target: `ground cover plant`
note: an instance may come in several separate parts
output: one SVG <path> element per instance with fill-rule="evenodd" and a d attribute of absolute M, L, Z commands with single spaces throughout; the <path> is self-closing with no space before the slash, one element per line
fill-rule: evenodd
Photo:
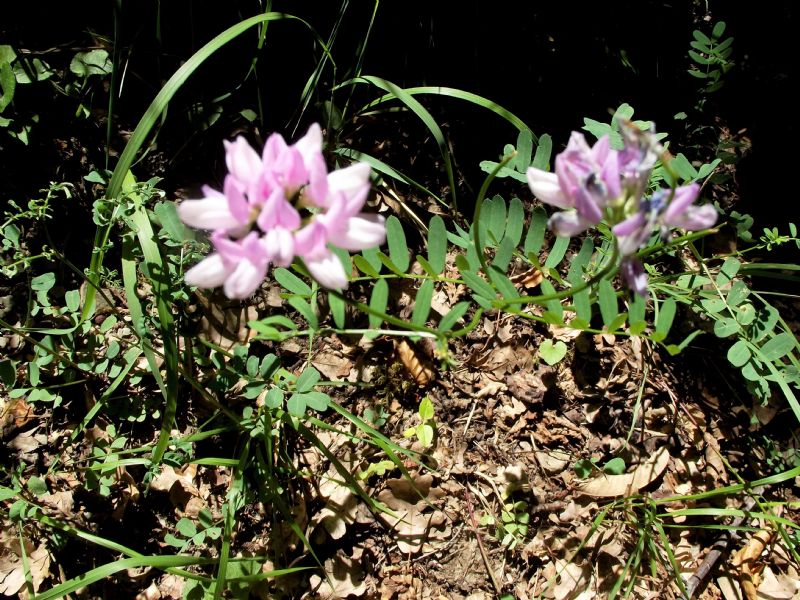
<path fill-rule="evenodd" d="M 0 145 L 4 156 L 0 244 L 0 408 L 3 457 L 0 475 L 0 593 L 25 598 L 474 598 L 800 598 L 800 534 L 798 530 L 800 349 L 796 290 L 800 239 L 792 216 L 770 211 L 768 223 L 742 210 L 737 173 L 751 149 L 745 132 L 733 133 L 714 112 L 737 63 L 732 28 L 696 4 L 677 59 L 691 100 L 659 123 L 627 101 L 583 107 L 585 117 L 566 123 L 518 115 L 489 93 L 389 75 L 369 59 L 383 7 L 344 4 L 303 14 L 269 3 L 211 23 L 191 22 L 192 48 L 169 49 L 168 8 L 157 6 L 151 23 L 130 38 L 131 8 L 118 2 L 109 32 L 86 31 L 52 48 L 26 42 L 26 29 L 10 27 L 0 51 Z M 624 72 L 639 76 L 635 51 L 605 48 Z M 476 152 L 458 153 L 461 129 L 477 137 Z M 44 179 L 29 172 L 30 163 L 49 169 Z"/>

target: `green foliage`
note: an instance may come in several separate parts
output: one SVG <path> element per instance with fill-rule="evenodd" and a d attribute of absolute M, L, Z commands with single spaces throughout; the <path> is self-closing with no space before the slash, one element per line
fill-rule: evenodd
<path fill-rule="evenodd" d="M 732 366 L 740 369 L 748 390 L 763 403 L 767 402 L 771 394 L 771 383 L 777 385 L 800 421 L 800 406 L 792 389 L 799 386 L 797 366 L 800 362 L 800 347 L 795 336 L 780 317 L 777 309 L 760 294 L 754 292 L 742 276 L 744 263 L 736 257 L 728 257 L 719 267 L 715 276 L 708 269 L 705 275 L 682 275 L 676 281 L 676 298 L 689 303 L 692 309 L 712 320 L 714 334 L 721 339 L 733 338 L 733 342 L 725 355 Z M 772 242 L 766 238 L 764 246 Z"/>
<path fill-rule="evenodd" d="M 530 516 L 527 502 L 519 500 L 504 503 L 500 513 L 499 519 L 488 513 L 483 515 L 479 521 L 482 526 L 494 526 L 496 536 L 502 545 L 511 550 L 515 549 L 519 544 L 524 542 L 529 530 Z"/>
<path fill-rule="evenodd" d="M 732 69 L 735 64 L 731 58 L 733 50 L 732 45 L 734 41 L 732 37 L 723 38 L 727 24 L 721 20 L 715 24 L 709 36 L 700 30 L 693 30 L 693 39 L 690 43 L 691 49 L 687 52 L 692 63 L 688 73 L 702 82 L 701 92 L 705 95 L 718 91 L 724 84 L 723 76 Z"/>
<path fill-rule="evenodd" d="M 552 139 L 547 133 L 539 137 L 535 155 L 533 155 L 534 144 L 532 131 L 525 129 L 519 132 L 516 145 L 507 144 L 503 150 L 502 157 L 514 155 L 512 162 L 507 166 L 501 166 L 495 176 L 499 178 L 510 177 L 527 184 L 526 171 L 531 166 L 544 169 L 549 165 L 552 148 Z M 480 168 L 487 173 L 491 173 L 500 166 L 498 162 L 488 160 L 480 162 Z"/>
<path fill-rule="evenodd" d="M 744 255 L 706 259 L 698 254 L 690 272 L 673 275 L 650 265 L 651 297 L 628 296 L 615 280 L 619 259 L 607 227 L 578 241 L 548 234 L 546 209 L 531 205 L 529 195 L 487 195 L 495 176 L 525 183 L 528 168 L 548 169 L 554 144 L 548 134 L 537 135 L 513 114 L 480 95 L 442 87 L 403 88 L 376 76 L 360 76 L 366 36 L 356 64 L 336 67 L 352 78 L 328 91 L 323 76 L 332 69 L 333 30 L 326 44 L 305 22 L 300 22 L 318 45 L 319 59 L 300 97 L 297 120 L 318 101 L 327 116 L 332 156 L 341 161 L 363 160 L 373 167 L 381 187 L 387 178 L 421 191 L 452 209 L 425 223 L 409 211 L 387 217 L 387 247 L 364 250 L 354 256 L 335 250 L 353 281 L 348 292 L 321 291 L 301 263 L 270 271 L 285 304 L 248 323 L 254 333 L 245 344 L 195 336 L 200 316 L 189 314 L 207 296 L 183 285 L 184 271 L 208 250 L 204 238 L 184 225 L 154 179 L 137 183 L 131 171 L 187 79 L 222 47 L 257 26 L 260 49 L 270 21 L 298 20 L 286 14 L 267 12 L 234 25 L 206 44 L 169 78 L 138 123 L 113 172 L 96 169 L 83 178 L 96 197 L 91 210 L 97 229 L 88 270 L 83 272 L 46 244 L 33 256 L 25 239 L 51 220 L 54 203 L 73 198 L 70 183 L 51 184 L 44 198 L 9 204 L 0 226 L 1 274 L 22 281 L 26 296 L 16 307 L 24 326 L 1 325 L 24 340 L 26 355 L 0 359 L 0 384 L 9 397 L 54 411 L 68 406 L 80 420 L 68 435 L 71 444 L 95 427 L 80 466 L 90 491 L 111 500 L 122 468 L 139 467 L 145 483 L 167 466 L 207 465 L 229 469 L 230 481 L 221 514 L 179 518 L 162 540 L 175 555 L 150 557 L 50 519 L 32 502 L 48 495 L 51 477 L 13 473 L 0 491 L 0 500 L 10 500 L 9 519 L 27 528 L 33 519 L 101 546 L 124 558 L 74 576 L 37 597 L 62 597 L 129 567 L 161 568 L 189 579 L 186 597 L 248 597 L 252 584 L 281 574 L 261 571 L 263 564 L 286 556 L 232 558 L 243 508 L 268 505 L 271 532 L 291 531 L 306 554 L 319 562 L 291 503 L 310 476 L 297 459 L 297 448 L 315 448 L 347 487 L 375 512 L 383 508 L 367 494 L 366 481 L 406 469 L 420 455 L 404 449 L 379 430 L 391 419 L 381 399 L 357 417 L 333 398 L 330 389 L 348 382 L 326 381 L 311 363 L 321 335 L 433 338 L 444 366 L 453 362 L 448 353 L 453 339 L 469 335 L 489 313 L 590 332 L 642 337 L 674 354 L 682 350 L 704 330 L 683 331 L 687 307 L 699 314 L 716 336 L 730 341 L 726 357 L 755 396 L 765 402 L 777 386 L 800 420 L 795 392 L 800 386 L 800 347 L 787 322 L 750 280 L 757 270 L 793 277 L 791 266 L 748 263 Z M 76 102 L 76 117 L 89 118 L 107 78 L 115 76 L 115 58 L 100 48 L 74 54 L 63 73 L 0 45 L 0 129 L 26 144 L 38 116 L 25 113 L 18 99 L 21 85 L 43 85 Z M 471 224 L 457 212 L 455 164 L 444 130 L 421 100 L 455 99 L 489 111 L 519 132 L 500 158 L 479 164 L 487 174 Z M 424 125 L 438 148 L 450 200 L 446 202 L 386 162 L 339 144 L 341 131 L 358 118 L 383 114 L 401 110 Z M 613 593 L 627 586 L 648 556 L 677 572 L 665 532 L 670 514 L 658 508 L 669 501 L 637 497 L 613 502 L 602 511 L 619 510 L 635 527 L 640 539 Z M 717 24 L 710 37 L 695 31 L 692 75 L 704 80 L 703 94 L 716 92 L 730 66 L 731 38 L 723 39 L 724 24 Z M 485 513 L 480 523 L 493 526 L 499 543 L 511 551 L 526 540 L 531 515 L 526 501 L 502 497 L 498 516 Z M 732 211 L 728 218 L 740 238 L 758 250 L 799 243 L 795 224 L 768 229 L 753 243 L 752 218 Z M 725 157 L 698 166 L 680 152 L 669 165 L 658 165 L 651 184 L 709 180 Z M 426 395 L 419 404 L 416 423 L 402 433 L 426 450 L 433 447 L 438 429 L 433 401 Z M 622 103 L 608 124 L 586 118 L 584 129 L 596 136 L 609 135 L 615 148 L 621 144 L 620 121 L 633 119 L 634 108 Z M 195 102 L 188 110 L 198 130 L 213 126 L 226 112 L 222 97 Z M 702 233 L 668 242 L 655 238 L 640 254 L 677 261 Z M 359 466 L 345 465 L 318 432 L 325 430 L 370 453 Z M 574 471 L 583 478 L 599 470 L 610 475 L 625 473 L 626 463 L 616 456 L 601 466 L 596 458 L 577 461 Z M 542 361 L 555 366 L 570 352 L 566 342 L 546 339 L 537 350 Z M 188 435 L 175 434 L 175 417 L 180 408 L 209 416 Z M 224 438 L 236 456 L 194 456 L 198 440 L 214 443 Z M 356 110 L 339 95 L 357 88 L 379 93 Z M 155 443 L 138 446 L 134 433 L 154 421 L 160 429 Z M 796 457 L 777 450 L 769 457 L 775 469 L 793 468 Z M 237 121 L 264 121 L 260 108 L 236 108 Z M 540 273 L 542 280 L 536 296 L 515 275 Z M 73 394 L 85 389 L 93 404 L 82 415 Z M 306 345 L 289 352 L 281 344 L 291 337 Z M 119 272 L 104 264 L 106 257 L 120 255 Z M 408 235 L 408 215 L 412 215 L 421 235 Z M 442 290 L 451 297 L 451 305 L 440 314 Z M 397 306 L 400 295 L 413 300 L 413 307 Z M 743 486 L 724 493 L 746 493 Z M 676 329 L 686 337 L 672 340 Z"/>
<path fill-rule="evenodd" d="M 429 397 L 425 396 L 420 403 L 418 410 L 418 415 L 421 422 L 417 425 L 407 429 L 402 433 L 405 438 L 416 437 L 422 447 L 427 449 L 432 446 L 436 429 L 436 424 L 434 419 L 435 415 L 433 404 Z"/>
<path fill-rule="evenodd" d="M 567 350 L 566 344 L 561 340 L 554 342 L 548 339 L 543 341 L 539 347 L 538 352 L 542 359 L 549 365 L 554 365 L 561 361 L 566 356 Z"/>
<path fill-rule="evenodd" d="M 197 522 L 186 517 L 179 519 L 175 526 L 176 534 L 167 533 L 163 541 L 169 545 L 177 548 L 179 552 L 186 552 L 191 546 L 200 547 L 219 539 L 222 534 L 222 529 L 219 525 L 215 525 L 211 512 L 206 507 L 198 513 Z"/>

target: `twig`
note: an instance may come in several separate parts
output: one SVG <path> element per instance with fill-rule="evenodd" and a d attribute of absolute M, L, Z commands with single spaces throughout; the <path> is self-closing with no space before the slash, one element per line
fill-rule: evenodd
<path fill-rule="evenodd" d="M 730 545 L 739 540 L 741 534 L 733 529 L 740 526 L 748 518 L 745 514 L 734 519 L 731 524 L 731 529 L 723 531 L 717 539 L 712 545 L 706 557 L 687 582 L 685 595 L 683 596 L 684 600 L 690 600 L 702 585 L 724 553 L 728 551 Z M 746 514 L 755 506 L 756 502 L 755 496 L 759 494 L 763 491 L 763 487 L 759 487 L 752 490 L 753 494 L 747 498 L 742 509 Z"/>
<path fill-rule="evenodd" d="M 466 504 L 468 508 L 470 519 L 470 525 L 477 541 L 479 550 L 481 554 L 485 567 L 498 597 L 502 595 L 502 588 L 497 580 L 485 549 L 479 532 L 477 526 L 472 506 L 472 496 L 467 486 L 464 488 Z"/>

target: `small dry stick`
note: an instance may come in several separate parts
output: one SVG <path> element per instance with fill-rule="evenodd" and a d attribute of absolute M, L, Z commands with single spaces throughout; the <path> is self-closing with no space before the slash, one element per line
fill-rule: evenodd
<path fill-rule="evenodd" d="M 740 538 L 741 534 L 733 529 L 722 532 L 713 545 L 703 561 L 687 582 L 684 600 L 690 600 L 702 585 L 724 553 L 728 550 L 729 546 Z M 746 513 L 750 511 L 756 503 L 754 495 L 758 495 L 763 491 L 763 487 L 753 489 L 753 495 L 747 498 L 742 509 Z M 739 527 L 746 520 L 746 516 L 740 516 L 735 518 L 731 524 L 732 528 Z"/>
<path fill-rule="evenodd" d="M 479 532 L 477 526 L 472 506 L 472 498 L 469 490 L 466 486 L 464 489 L 466 501 L 470 518 L 470 524 L 478 544 L 479 550 L 497 596 L 502 596 L 502 588 L 497 580 L 485 549 Z"/>

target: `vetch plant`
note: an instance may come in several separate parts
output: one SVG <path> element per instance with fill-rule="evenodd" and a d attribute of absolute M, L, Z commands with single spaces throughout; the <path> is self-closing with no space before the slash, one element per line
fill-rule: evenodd
<path fill-rule="evenodd" d="M 348 281 L 346 270 L 327 244 L 353 252 L 383 244 L 386 235 L 383 216 L 360 213 L 369 192 L 370 165 L 360 163 L 329 173 L 322 154 L 322 131 L 315 123 L 297 143 L 288 146 L 280 134 L 270 135 L 261 157 L 242 137 L 226 145 L 226 160 L 228 171 L 222 192 L 205 187 L 205 198 L 183 202 L 178 209 L 180 218 L 190 226 L 213 231 L 211 238 L 215 251 L 185 274 L 187 283 L 206 288 L 222 286 L 228 298 L 242 299 L 251 295 L 264 279 L 269 265 L 289 266 L 297 255 L 301 257 L 311 275 L 323 286 L 333 289 L 346 288 Z"/>

